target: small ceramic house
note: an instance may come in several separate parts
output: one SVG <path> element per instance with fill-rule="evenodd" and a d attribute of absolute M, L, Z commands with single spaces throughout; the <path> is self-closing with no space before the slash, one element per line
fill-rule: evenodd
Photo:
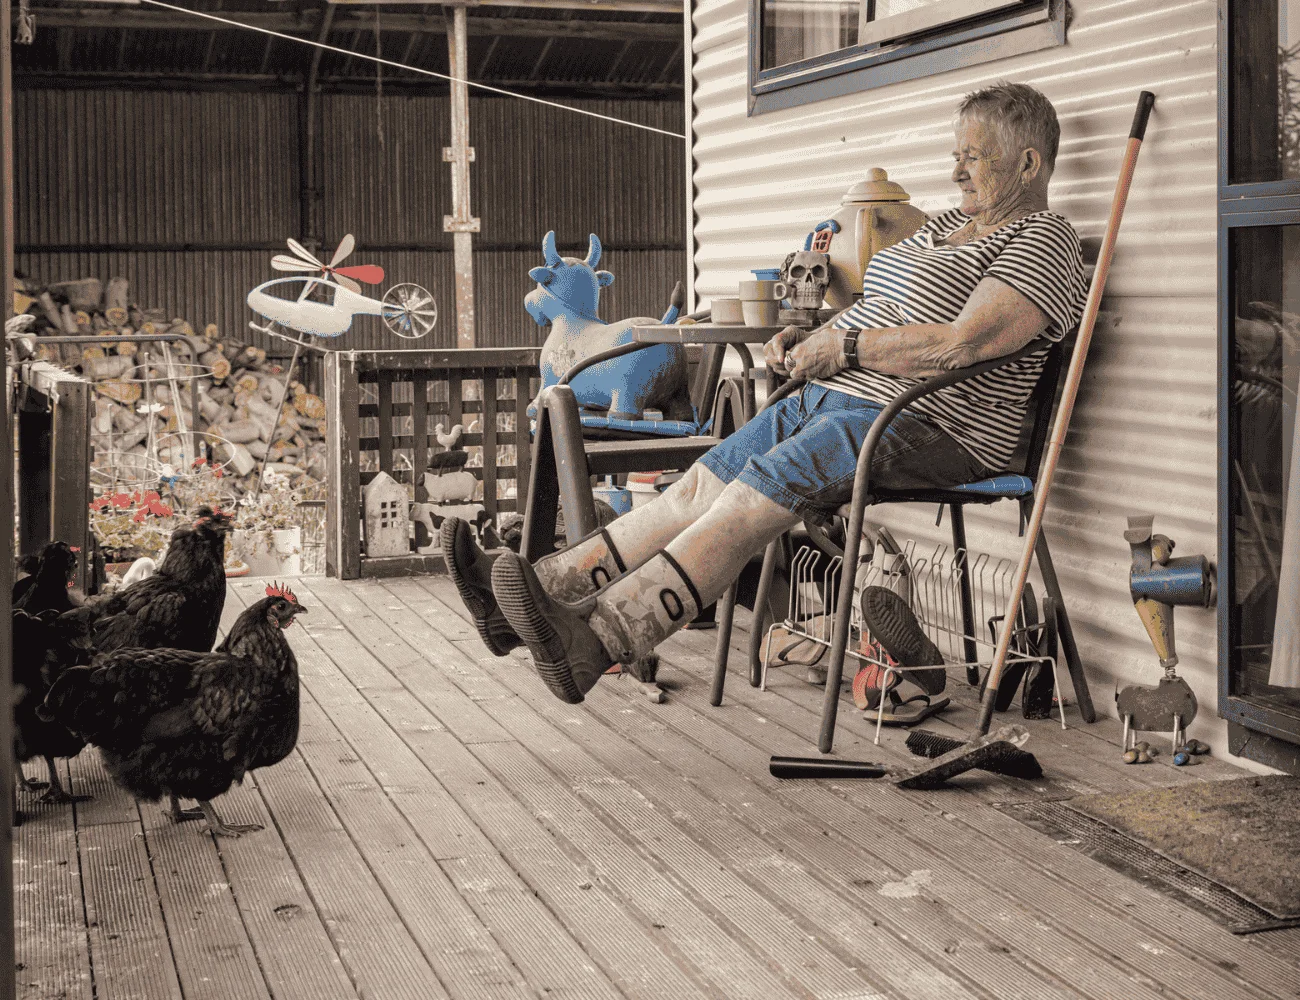
<path fill-rule="evenodd" d="M 371 557 L 398 556 L 407 555 L 410 550 L 409 538 L 410 524 L 409 508 L 410 502 L 406 488 L 397 482 L 389 474 L 380 471 L 366 487 L 364 504 L 366 536 L 366 556 Z"/>

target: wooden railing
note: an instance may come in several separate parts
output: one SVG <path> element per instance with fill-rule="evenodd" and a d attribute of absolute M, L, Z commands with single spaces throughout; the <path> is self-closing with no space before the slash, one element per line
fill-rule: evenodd
<path fill-rule="evenodd" d="M 20 556 L 36 554 L 49 540 L 62 540 L 81 549 L 75 583 L 84 590 L 91 583 L 90 560 L 92 548 L 89 520 L 90 483 L 91 383 L 44 360 L 23 363 L 16 374 L 20 391 L 17 419 L 17 508 Z"/>
<path fill-rule="evenodd" d="M 529 445 L 527 408 L 538 388 L 538 348 L 489 348 L 466 350 L 332 352 L 324 358 L 324 395 L 326 404 L 329 489 L 326 512 L 326 571 L 339 578 L 441 571 L 441 556 L 366 557 L 363 534 L 363 487 L 381 470 L 403 483 L 417 486 L 432 454 L 439 449 L 434 435 L 438 423 L 447 431 L 457 423 L 467 428 L 458 445 L 482 458 L 468 469 L 482 482 L 481 503 L 490 515 L 516 509 L 517 498 L 527 492 Z M 500 452 L 513 449 L 513 461 L 500 461 Z M 480 428 L 471 434 L 467 430 L 477 418 Z"/>

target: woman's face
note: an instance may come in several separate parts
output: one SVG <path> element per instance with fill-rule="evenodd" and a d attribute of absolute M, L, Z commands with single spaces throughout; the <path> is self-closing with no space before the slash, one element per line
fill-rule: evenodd
<path fill-rule="evenodd" d="M 1017 152 L 1005 150 L 995 127 L 979 119 L 963 119 L 956 124 L 954 156 L 955 164 L 952 179 L 961 191 L 960 209 L 967 215 L 976 216 L 1012 203 L 1021 195 L 1024 186 L 1020 183 L 1019 156 Z"/>

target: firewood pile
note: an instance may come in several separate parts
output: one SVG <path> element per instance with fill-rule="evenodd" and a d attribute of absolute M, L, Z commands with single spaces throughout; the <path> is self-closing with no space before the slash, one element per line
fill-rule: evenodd
<path fill-rule="evenodd" d="M 286 389 L 284 367 L 259 347 L 224 333 L 210 323 L 199 333 L 188 321 L 132 304 L 127 279 L 115 276 L 106 283 L 91 277 L 22 290 L 17 305 L 35 316 L 32 342 L 37 357 L 76 371 L 96 385 L 92 427 L 93 465 L 98 483 L 146 484 L 162 476 L 187 474 L 194 458 L 193 433 L 199 431 L 199 457 L 222 465 L 230 492 L 241 495 L 256 488 L 261 460 L 266 459 L 268 472 L 287 478 L 292 489 L 309 488 L 325 479 L 325 409 L 323 400 L 294 379 L 287 383 L 288 402 L 280 406 Z M 105 336 L 102 343 L 69 345 L 41 343 L 43 335 Z M 135 334 L 179 334 L 183 340 L 135 344 L 122 338 Z M 199 395 L 199 427 L 193 427 L 192 390 L 196 382 Z"/>

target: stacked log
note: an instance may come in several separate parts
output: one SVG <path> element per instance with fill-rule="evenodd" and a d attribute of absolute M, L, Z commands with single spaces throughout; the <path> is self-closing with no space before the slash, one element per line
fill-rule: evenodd
<path fill-rule="evenodd" d="M 192 383 L 198 379 L 200 456 L 222 465 L 229 490 L 237 496 L 255 488 L 262 459 L 270 470 L 289 477 L 293 488 L 308 487 L 325 479 L 324 402 L 295 379 L 285 384 L 285 370 L 260 347 L 208 325 L 199 332 L 183 318 L 168 318 L 164 310 L 143 308 L 131 301 L 128 280 L 113 276 L 106 282 L 91 278 L 57 282 L 42 289 L 27 289 L 35 322 L 37 356 L 79 372 L 95 384 L 96 397 L 92 431 L 93 464 L 100 482 L 142 483 L 165 463 L 184 476 L 193 457 Z M 41 344 L 42 335 L 105 335 L 102 343 L 79 345 Z M 168 343 L 135 344 L 121 339 L 136 334 L 178 334 L 182 339 Z"/>

